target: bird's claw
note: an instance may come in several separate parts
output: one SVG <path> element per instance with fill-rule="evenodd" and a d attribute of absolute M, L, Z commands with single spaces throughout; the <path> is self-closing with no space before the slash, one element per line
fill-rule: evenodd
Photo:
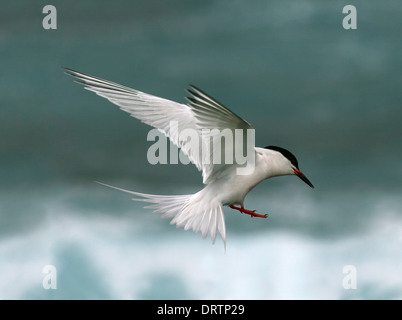
<path fill-rule="evenodd" d="M 269 215 L 267 214 L 261 214 L 262 218 L 268 218 Z M 252 218 L 256 217 L 254 215 L 250 215 L 251 219 Z M 253 210 L 254 213 L 257 211 Z"/>

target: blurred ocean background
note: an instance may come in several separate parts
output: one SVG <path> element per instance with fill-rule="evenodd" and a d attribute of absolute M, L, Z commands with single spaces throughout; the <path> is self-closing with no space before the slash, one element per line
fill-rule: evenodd
<path fill-rule="evenodd" d="M 177 1 L 38 1 L 2 1 L 0 11 L 0 299 L 402 299 L 402 293 L 402 89 L 402 1 L 337 1 L 291 0 Z M 214 245 L 197 234 L 173 227 L 126 194 L 95 184 L 95 180 L 141 192 L 159 194 L 189 194 L 202 188 L 201 175 L 193 165 L 149 165 L 145 154 L 152 143 L 146 140 L 149 127 L 132 118 L 107 101 L 83 89 L 62 72 L 62 65 L 179 102 L 184 102 L 185 89 L 191 82 L 255 125 L 257 146 L 278 145 L 291 150 L 298 158 L 301 169 L 317 188 L 311 189 L 295 177 L 276 178 L 259 184 L 246 198 L 246 207 L 271 214 L 267 220 L 251 218 L 226 208 L 227 240 L 226 254 L 221 240 Z M 342 8 L 349 3 L 357 7 L 357 30 L 344 30 Z M 57 30 L 42 29 L 43 7 L 48 4 L 57 7 Z M 57 267 L 57 290 L 45 290 L 42 284 L 46 264 Z M 347 290 L 343 286 L 343 267 L 353 265 L 356 269 L 357 289 Z"/>

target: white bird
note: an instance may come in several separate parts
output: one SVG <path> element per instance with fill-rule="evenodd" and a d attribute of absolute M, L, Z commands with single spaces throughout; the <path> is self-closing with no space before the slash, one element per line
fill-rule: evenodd
<path fill-rule="evenodd" d="M 205 187 L 195 194 L 183 195 L 154 195 L 130 191 L 108 185 L 102 184 L 137 196 L 134 200 L 152 203 L 148 207 L 156 210 L 153 212 L 162 213 L 163 218 L 172 218 L 171 223 L 187 230 L 191 229 L 196 233 L 200 231 L 205 239 L 209 233 L 214 244 L 218 231 L 226 248 L 226 232 L 223 205 L 255 217 L 266 218 L 266 216 L 244 208 L 244 200 L 248 192 L 265 179 L 277 176 L 288 175 L 296 175 L 311 187 L 315 188 L 299 169 L 297 160 L 293 154 L 284 148 L 273 146 L 262 148 L 253 146 L 255 159 L 254 169 L 251 174 L 243 175 L 237 174 L 236 170 L 240 164 L 213 164 L 213 161 L 207 161 L 187 139 L 181 139 L 180 132 L 185 129 L 193 129 L 200 133 L 200 144 L 206 143 L 201 133 L 203 129 L 229 129 L 233 132 L 237 129 L 245 130 L 254 129 L 252 125 L 194 86 L 187 90 L 192 96 L 188 98 L 189 104 L 182 104 L 148 94 L 108 81 L 66 68 L 65 73 L 76 78 L 75 82 L 82 84 L 89 90 L 117 105 L 123 110 L 145 123 L 158 129 L 162 132 L 187 155 L 190 160 L 202 173 Z M 176 132 L 170 128 L 170 121 L 177 121 L 178 125 Z M 226 148 L 235 146 L 224 146 Z"/>

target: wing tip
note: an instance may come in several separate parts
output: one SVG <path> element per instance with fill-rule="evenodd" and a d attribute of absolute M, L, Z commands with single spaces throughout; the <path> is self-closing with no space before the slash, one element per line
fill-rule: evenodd
<path fill-rule="evenodd" d="M 68 75 L 73 76 L 76 74 L 78 74 L 80 73 L 70 68 L 62 66 L 59 67 L 64 70 L 64 73 Z"/>

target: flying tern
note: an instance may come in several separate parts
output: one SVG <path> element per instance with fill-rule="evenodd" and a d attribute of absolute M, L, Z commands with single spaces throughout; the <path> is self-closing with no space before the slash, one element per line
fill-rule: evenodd
<path fill-rule="evenodd" d="M 205 144 L 205 137 L 202 133 L 204 129 L 230 130 L 230 131 L 254 129 L 252 125 L 225 107 L 220 103 L 193 85 L 187 91 L 191 96 L 187 98 L 188 104 L 179 103 L 158 97 L 112 82 L 82 73 L 68 68 L 64 68 L 66 74 L 74 77 L 76 82 L 82 84 L 85 88 L 108 100 L 141 121 L 156 128 L 164 134 L 186 154 L 191 162 L 202 172 L 204 188 L 195 194 L 183 195 L 155 195 L 131 191 L 101 183 L 106 186 L 135 195 L 134 200 L 152 203 L 148 207 L 161 214 L 165 218 L 172 218 L 171 223 L 187 230 L 191 229 L 196 233 L 200 231 L 205 239 L 209 233 L 214 244 L 218 232 L 226 245 L 226 232 L 223 205 L 254 217 L 264 218 L 268 216 L 244 208 L 244 200 L 249 191 L 262 181 L 272 177 L 287 175 L 295 175 L 312 188 L 314 187 L 304 174 L 300 171 L 296 157 L 289 151 L 283 148 L 275 146 L 268 146 L 264 148 L 252 146 L 254 154 L 254 170 L 249 174 L 238 174 L 239 164 L 235 162 L 228 164 L 211 162 L 212 154 L 207 159 L 197 151 L 189 140 L 180 138 L 180 133 L 186 129 L 192 129 L 200 133 L 199 137 L 201 145 Z M 178 123 L 176 130 L 171 130 L 170 124 L 173 120 Z M 225 148 L 230 147 L 229 143 Z"/>

